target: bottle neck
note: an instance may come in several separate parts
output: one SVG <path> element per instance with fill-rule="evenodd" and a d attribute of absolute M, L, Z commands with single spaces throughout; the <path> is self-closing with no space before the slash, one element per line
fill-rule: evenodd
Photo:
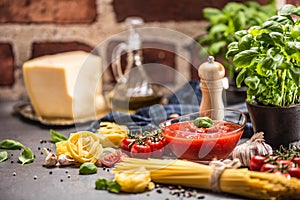
<path fill-rule="evenodd" d="M 142 65 L 142 61 L 143 59 L 141 54 L 141 50 L 133 50 L 132 53 L 133 61 L 133 65 L 136 66 L 140 66 Z"/>

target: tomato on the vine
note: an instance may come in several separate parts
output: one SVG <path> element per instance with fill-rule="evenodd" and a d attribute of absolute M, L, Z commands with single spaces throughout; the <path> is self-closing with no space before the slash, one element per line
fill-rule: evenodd
<path fill-rule="evenodd" d="M 281 172 L 280 170 L 276 170 L 271 173 L 278 175 L 282 175 L 289 179 L 290 177 L 291 179 L 291 175 L 290 174 L 286 172 Z"/>
<path fill-rule="evenodd" d="M 131 149 L 131 148 L 130 144 L 134 142 L 135 140 L 135 138 L 125 138 L 121 141 L 120 145 L 120 149 L 121 148 L 123 152 L 129 154 Z"/>
<path fill-rule="evenodd" d="M 147 139 L 146 143 L 150 146 L 151 150 L 151 157 L 157 158 L 161 158 L 164 152 L 164 144 L 162 140 L 155 141 L 155 139 L 149 139 L 151 138 Z"/>
<path fill-rule="evenodd" d="M 281 168 L 285 168 L 286 169 L 294 167 L 296 165 L 292 162 L 294 161 L 289 160 L 285 160 L 280 159 L 276 160 L 276 162 Z"/>
<path fill-rule="evenodd" d="M 276 164 L 266 163 L 262 165 L 260 171 L 263 172 L 273 172 L 277 170 L 279 166 Z"/>
<path fill-rule="evenodd" d="M 296 168 L 295 167 L 288 169 L 288 173 L 289 173 L 291 177 L 295 177 L 299 179 L 300 179 L 300 168 Z"/>
<path fill-rule="evenodd" d="M 292 162 L 300 168 L 300 156 L 298 157 L 295 156 L 292 158 Z"/>
<path fill-rule="evenodd" d="M 250 170 L 255 171 L 260 171 L 262 166 L 263 166 L 264 163 L 267 158 L 267 157 L 259 155 L 256 155 L 252 157 L 250 161 Z"/>
<path fill-rule="evenodd" d="M 145 159 L 150 157 L 151 155 L 151 147 L 147 144 L 136 143 L 132 145 L 131 150 L 130 152 L 132 157 L 137 158 L 143 158 Z"/>

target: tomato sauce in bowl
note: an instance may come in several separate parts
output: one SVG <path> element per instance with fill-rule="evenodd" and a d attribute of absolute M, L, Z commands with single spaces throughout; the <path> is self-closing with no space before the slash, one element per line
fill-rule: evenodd
<path fill-rule="evenodd" d="M 167 121 L 161 124 L 161 128 L 163 131 L 163 135 L 169 147 L 173 153 L 177 158 L 190 160 L 193 161 L 209 161 L 215 158 L 218 159 L 224 159 L 230 154 L 237 144 L 243 132 L 244 127 L 246 123 L 246 116 L 239 111 L 231 110 L 226 110 L 225 115 L 223 120 L 213 120 L 213 126 L 208 128 L 198 127 L 193 123 L 193 119 L 200 115 L 199 113 L 195 113 Z"/>

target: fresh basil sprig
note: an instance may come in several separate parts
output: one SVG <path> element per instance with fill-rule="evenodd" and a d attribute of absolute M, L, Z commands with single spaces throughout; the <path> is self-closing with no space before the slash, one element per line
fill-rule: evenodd
<path fill-rule="evenodd" d="M 247 100 L 251 102 L 255 101 L 263 105 L 278 106 L 288 106 L 300 103 L 300 18 L 294 20 L 292 15 L 296 16 L 300 16 L 300 6 L 286 5 L 278 11 L 278 15 L 272 16 L 260 26 L 252 26 L 246 31 L 240 31 L 235 33 L 240 39 L 228 45 L 227 58 L 232 58 L 234 64 L 239 73 L 236 79 L 236 85 L 240 88 L 243 82 L 248 87 L 247 94 Z"/>
<path fill-rule="evenodd" d="M 213 126 L 213 122 L 211 118 L 207 117 L 199 117 L 197 118 L 193 121 L 194 125 L 198 127 L 199 128 L 208 128 Z"/>
<path fill-rule="evenodd" d="M 67 140 L 69 139 L 64 135 L 63 134 L 58 132 L 51 129 L 50 130 L 50 136 L 53 142 L 55 143 Z"/>
<path fill-rule="evenodd" d="M 27 147 L 25 147 L 21 153 L 20 153 L 18 158 L 22 165 L 29 163 L 32 163 L 34 160 L 34 155 L 31 149 Z"/>
<path fill-rule="evenodd" d="M 8 158 L 8 152 L 6 151 L 1 151 L 0 154 L 0 163 L 6 161 Z"/>
<path fill-rule="evenodd" d="M 9 139 L 5 139 L 5 140 L 0 141 L 0 148 L 3 149 L 13 150 L 20 149 L 24 147 L 24 145 L 17 141 Z"/>

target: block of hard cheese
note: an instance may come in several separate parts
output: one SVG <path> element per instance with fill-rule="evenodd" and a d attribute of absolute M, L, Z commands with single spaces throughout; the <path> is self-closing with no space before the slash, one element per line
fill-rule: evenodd
<path fill-rule="evenodd" d="M 48 118 L 71 118 L 73 119 L 89 117 L 95 115 L 100 108 L 104 106 L 104 99 L 101 94 L 102 93 L 101 72 L 102 74 L 101 58 L 83 51 L 73 51 L 71 52 L 61 53 L 53 55 L 49 55 L 40 57 L 27 61 L 23 65 L 23 72 L 25 84 L 30 100 L 37 116 Z"/>

